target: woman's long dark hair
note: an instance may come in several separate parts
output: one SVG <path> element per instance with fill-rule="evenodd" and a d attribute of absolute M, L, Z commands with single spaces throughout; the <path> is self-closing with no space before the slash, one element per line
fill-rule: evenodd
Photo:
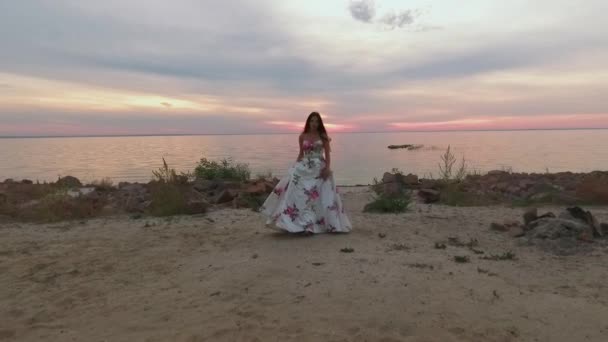
<path fill-rule="evenodd" d="M 318 126 L 318 132 L 317 132 L 321 138 L 327 144 L 330 140 L 328 136 L 327 132 L 320 114 L 317 112 L 312 112 L 307 118 L 303 133 L 310 133 L 311 131 L 310 122 L 313 117 L 317 118 L 319 123 Z"/>

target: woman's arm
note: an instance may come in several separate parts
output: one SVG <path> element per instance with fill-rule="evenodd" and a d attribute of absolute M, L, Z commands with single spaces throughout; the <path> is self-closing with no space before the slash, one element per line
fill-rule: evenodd
<path fill-rule="evenodd" d="M 297 159 L 298 162 L 302 160 L 303 156 L 303 137 L 302 133 L 299 137 L 299 153 Z"/>

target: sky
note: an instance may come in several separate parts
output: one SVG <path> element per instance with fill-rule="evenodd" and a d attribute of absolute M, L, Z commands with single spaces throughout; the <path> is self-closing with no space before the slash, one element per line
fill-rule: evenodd
<path fill-rule="evenodd" d="M 603 17 L 608 11 L 608 0 L 535 0 L 399 1 L 393 0 L 357 1 L 335 0 L 103 0 L 7 0 L 0 3 L 0 136 L 167 134 L 226 134 L 299 132 L 309 112 L 320 111 L 330 132 L 429 130 L 608 128 L 608 21 Z"/>

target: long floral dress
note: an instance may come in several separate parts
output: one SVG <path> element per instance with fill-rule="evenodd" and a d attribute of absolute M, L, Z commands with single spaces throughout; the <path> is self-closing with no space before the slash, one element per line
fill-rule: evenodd
<path fill-rule="evenodd" d="M 260 209 L 262 213 L 268 217 L 267 225 L 273 227 L 293 233 L 328 233 L 349 232 L 352 228 L 350 221 L 345 212 L 332 174 L 324 180 L 320 175 L 321 171 L 326 165 L 323 155 L 323 141 L 319 139 L 315 141 L 305 140 L 302 145 L 303 149 L 303 158 L 292 166 L 285 177 L 281 179 Z"/>

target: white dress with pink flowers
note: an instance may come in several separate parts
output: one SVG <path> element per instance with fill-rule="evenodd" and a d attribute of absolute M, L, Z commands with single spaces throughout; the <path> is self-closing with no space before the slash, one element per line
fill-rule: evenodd
<path fill-rule="evenodd" d="M 293 233 L 330 233 L 348 232 L 353 228 L 346 214 L 332 174 L 325 181 L 320 175 L 321 171 L 325 166 L 325 160 L 323 156 L 323 143 L 320 139 L 314 142 L 307 140 L 303 141 L 304 154 L 302 160 L 297 162 L 288 170 L 288 174 L 280 181 L 259 210 L 268 217 L 267 225 Z"/>

